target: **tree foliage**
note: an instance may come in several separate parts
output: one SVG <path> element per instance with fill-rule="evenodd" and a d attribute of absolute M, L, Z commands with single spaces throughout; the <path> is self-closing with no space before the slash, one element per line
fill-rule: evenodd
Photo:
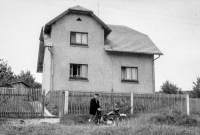
<path fill-rule="evenodd" d="M 10 81 L 11 83 L 11 81 L 14 77 L 14 72 L 13 74 L 11 67 L 6 63 L 8 62 L 6 62 L 2 59 L 0 59 L 0 87 L 11 87 Z"/>
<path fill-rule="evenodd" d="M 191 91 L 191 96 L 194 98 L 200 98 L 200 77 L 197 77 L 197 78 L 196 82 L 193 82 L 194 86 L 193 87 L 193 91 Z"/>
<path fill-rule="evenodd" d="M 166 94 L 181 94 L 182 93 L 180 88 L 176 86 L 176 85 L 172 83 L 167 80 L 164 84 L 163 82 L 163 85 L 161 87 L 161 91 Z"/>
<path fill-rule="evenodd" d="M 20 73 L 20 74 L 17 75 L 16 78 L 19 79 L 23 80 L 25 82 L 31 86 L 31 88 L 41 88 L 41 84 L 39 82 L 35 81 L 35 78 L 34 77 L 28 69 L 26 72 L 22 70 Z"/>

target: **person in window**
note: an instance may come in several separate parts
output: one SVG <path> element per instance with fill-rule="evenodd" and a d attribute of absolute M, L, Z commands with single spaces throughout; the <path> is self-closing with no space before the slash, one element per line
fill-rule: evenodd
<path fill-rule="evenodd" d="M 90 108 L 89 113 L 91 117 L 90 117 L 89 121 L 93 121 L 96 114 L 99 109 L 100 111 L 100 107 L 98 99 L 99 98 L 99 94 L 95 94 L 94 96 L 95 97 L 91 99 L 90 102 Z"/>

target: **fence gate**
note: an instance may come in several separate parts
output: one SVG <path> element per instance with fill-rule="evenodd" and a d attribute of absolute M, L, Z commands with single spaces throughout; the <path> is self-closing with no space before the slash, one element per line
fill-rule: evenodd
<path fill-rule="evenodd" d="M 30 118 L 43 117 L 44 115 L 44 102 L 45 92 L 40 89 L 23 89 L 5 88 L 0 88 L 0 117 L 20 118 Z"/>

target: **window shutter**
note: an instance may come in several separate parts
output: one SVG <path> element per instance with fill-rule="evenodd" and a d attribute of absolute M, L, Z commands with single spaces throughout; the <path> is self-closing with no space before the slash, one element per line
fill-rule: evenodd
<path fill-rule="evenodd" d="M 82 34 L 82 44 L 88 44 L 87 41 L 87 34 Z"/>
<path fill-rule="evenodd" d="M 131 80 L 131 68 L 126 68 L 126 79 Z"/>
<path fill-rule="evenodd" d="M 76 33 L 76 43 L 81 44 L 81 33 Z"/>

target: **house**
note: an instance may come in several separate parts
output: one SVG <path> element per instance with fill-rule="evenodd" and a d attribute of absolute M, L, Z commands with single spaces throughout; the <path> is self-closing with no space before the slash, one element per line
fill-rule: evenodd
<path fill-rule="evenodd" d="M 39 49 L 37 68 L 37 72 L 42 73 L 43 77 L 42 84 L 42 89 L 45 89 L 47 93 L 50 90 L 70 90 L 93 91 L 103 91 L 126 92 L 148 93 L 152 93 L 155 91 L 154 68 L 154 55 L 162 55 L 162 53 L 150 39 L 148 36 L 125 26 L 115 25 L 110 25 L 106 24 L 91 11 L 78 5 L 68 9 L 47 23 L 42 28 L 39 40 L 40 40 Z"/>
<path fill-rule="evenodd" d="M 11 82 L 11 86 L 16 89 L 26 89 L 31 88 L 31 86 L 22 80 L 20 79 L 16 79 L 18 80 L 14 80 Z"/>

